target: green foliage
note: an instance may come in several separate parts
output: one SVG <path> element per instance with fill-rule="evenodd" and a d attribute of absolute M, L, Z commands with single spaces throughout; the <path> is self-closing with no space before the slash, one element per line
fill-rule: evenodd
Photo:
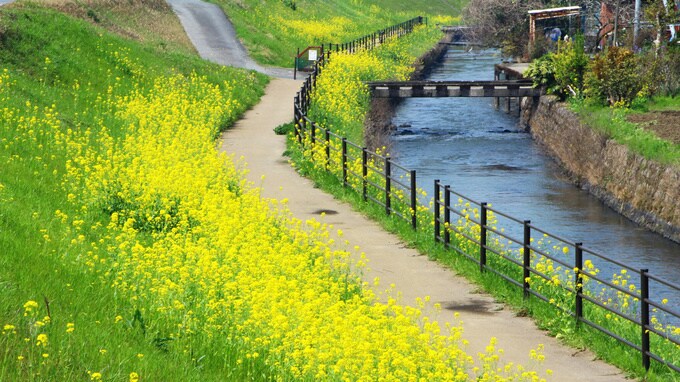
<path fill-rule="evenodd" d="M 621 144 L 628 146 L 631 150 L 649 159 L 666 164 L 680 164 L 680 145 L 674 144 L 666 140 L 661 139 L 652 132 L 644 129 L 626 119 L 626 115 L 632 111 L 619 108 L 603 108 L 599 106 L 582 103 L 571 103 L 572 109 L 577 112 L 584 122 L 605 134 Z M 661 99 L 661 104 L 653 108 L 656 109 L 677 108 L 678 102 L 669 102 L 669 99 Z"/>
<path fill-rule="evenodd" d="M 586 92 L 588 96 L 598 100 L 605 101 L 612 106 L 629 106 L 643 87 L 644 82 L 640 72 L 639 59 L 632 51 L 626 48 L 614 47 L 610 47 L 606 52 L 597 56 L 592 62 L 590 66 L 590 71 L 586 78 Z"/>
<path fill-rule="evenodd" d="M 555 58 L 553 53 L 548 53 L 536 59 L 530 64 L 528 69 L 524 73 L 525 76 L 533 79 L 534 87 L 545 87 L 548 94 L 555 94 L 559 91 L 555 77 Z"/>
<path fill-rule="evenodd" d="M 578 36 L 572 41 L 560 41 L 557 53 L 548 53 L 532 62 L 529 68 L 524 74 L 534 79 L 534 86 L 542 86 L 546 88 L 547 93 L 560 96 L 563 100 L 570 96 L 578 98 L 582 96 L 584 84 L 584 75 L 588 66 L 589 60 L 588 56 L 585 54 L 582 36 Z"/>
<path fill-rule="evenodd" d="M 554 69 L 554 73 L 557 89 L 556 93 L 564 98 L 568 96 L 580 97 L 583 91 L 584 81 L 584 76 L 589 63 L 589 59 L 584 50 L 584 41 L 583 36 L 577 35 L 572 41 L 560 41 L 558 51 L 553 57 Z"/>
<path fill-rule="evenodd" d="M 290 67 L 294 65 L 294 55 L 298 48 L 323 44 L 346 42 L 374 32 L 379 29 L 418 16 L 428 17 L 430 24 L 453 25 L 461 21 L 454 16 L 459 16 L 464 0 L 415 0 L 404 2 L 389 0 L 352 1 L 344 0 L 279 0 L 275 1 L 245 0 L 234 1 L 222 0 L 210 0 L 222 7 L 233 23 L 239 37 L 255 60 L 264 64 Z"/>
<path fill-rule="evenodd" d="M 274 130 L 275 134 L 280 135 L 286 135 L 293 132 L 294 126 L 293 122 L 285 124 L 276 127 Z"/>
<path fill-rule="evenodd" d="M 283 4 L 289 8 L 294 11 L 297 9 L 296 1 L 294 0 L 282 0 Z"/>

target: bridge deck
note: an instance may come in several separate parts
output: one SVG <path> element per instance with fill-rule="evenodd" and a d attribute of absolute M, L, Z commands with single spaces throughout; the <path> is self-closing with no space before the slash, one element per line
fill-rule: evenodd
<path fill-rule="evenodd" d="M 500 81 L 417 81 L 395 82 L 368 82 L 367 84 L 371 90 L 371 93 L 374 98 L 399 98 L 422 97 L 535 97 L 539 96 L 544 92 L 539 88 L 534 88 L 531 81 L 523 80 L 502 80 Z"/>

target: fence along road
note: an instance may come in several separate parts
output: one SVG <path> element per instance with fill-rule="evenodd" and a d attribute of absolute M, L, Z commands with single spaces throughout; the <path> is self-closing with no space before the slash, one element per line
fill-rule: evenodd
<path fill-rule="evenodd" d="M 302 221 L 315 218 L 344 231 L 344 238 L 352 245 L 358 245 L 367 255 L 371 270 L 365 274 L 365 280 L 371 281 L 378 276 L 385 288 L 393 282 L 402 295 L 404 304 L 412 304 L 416 297 L 431 296 L 431 303 L 441 303 L 444 308 L 440 315 L 430 315 L 443 325 L 446 321 L 456 326 L 457 321 L 453 319 L 453 311 L 460 311 L 460 319 L 464 321 L 464 338 L 470 342 L 467 352 L 472 355 L 485 350 L 491 336 L 497 337 L 499 347 L 505 350 L 503 361 L 528 364 L 530 350 L 541 343 L 545 345 L 546 362 L 541 367 L 555 371 L 551 381 L 625 381 L 622 373 L 616 368 L 601 361 L 595 361 L 593 353 L 577 351 L 559 344 L 557 340 L 538 330 L 530 319 L 517 316 L 488 296 L 477 293 L 476 287 L 407 246 L 397 237 L 385 232 L 374 222 L 353 211 L 350 206 L 315 188 L 313 182 L 298 175 L 282 155 L 285 150 L 285 137 L 272 134 L 273 127 L 291 121 L 290 104 L 302 82 L 285 79 L 275 79 L 268 86 L 259 104 L 247 112 L 233 128 L 225 132 L 221 139 L 221 150 L 238 158 L 243 157 L 248 164 L 248 180 L 261 187 L 263 197 L 288 200 L 287 204 L 292 214 Z M 201 37 L 190 34 L 200 32 L 186 28 L 193 42 Z M 321 211 L 326 211 L 325 218 L 320 216 Z M 220 33 L 208 30 L 201 33 Z"/>

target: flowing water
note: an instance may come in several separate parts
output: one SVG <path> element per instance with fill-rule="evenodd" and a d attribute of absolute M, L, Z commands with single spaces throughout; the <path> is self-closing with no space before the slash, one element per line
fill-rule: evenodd
<path fill-rule="evenodd" d="M 413 98 L 404 100 L 392 121 L 398 127 L 392 138 L 391 153 L 398 163 L 417 172 L 418 186 L 432 196 L 434 179 L 440 179 L 443 184 L 450 184 L 452 189 L 477 201 L 492 203 L 493 208 L 521 220 L 528 219 L 537 227 L 570 240 L 583 242 L 585 246 L 636 269 L 648 268 L 651 274 L 676 284 L 680 284 L 680 245 L 638 226 L 609 208 L 596 198 L 565 180 L 559 167 L 532 139 L 530 135 L 519 128 L 516 113 L 506 114 L 502 107 L 498 110 L 493 109 L 493 98 Z M 479 51 L 467 52 L 462 49 L 450 49 L 443 63 L 432 70 L 429 80 L 493 80 L 494 65 L 502 60 L 494 51 Z M 660 296 L 668 299 L 675 310 L 680 310 L 680 297 L 677 292 L 655 285 L 651 292 L 655 300 Z M 602 264 L 601 275 L 617 273 L 620 268 Z M 631 281 L 639 285 L 639 281 L 635 276 Z"/>

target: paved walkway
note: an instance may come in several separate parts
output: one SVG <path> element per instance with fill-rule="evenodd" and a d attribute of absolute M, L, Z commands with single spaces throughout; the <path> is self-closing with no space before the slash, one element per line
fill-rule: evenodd
<path fill-rule="evenodd" d="M 257 71 L 274 77 L 285 78 L 293 78 L 293 69 L 267 67 L 261 66 L 250 58 L 247 51 L 236 36 L 235 30 L 219 6 L 199 0 L 166 0 L 180 20 L 191 41 L 201 56 L 205 59 L 222 65 L 239 67 Z"/>
<path fill-rule="evenodd" d="M 367 281 L 379 276 L 383 287 L 393 283 L 402 294 L 404 304 L 414 303 L 416 297 L 431 296 L 431 303 L 440 303 L 444 308 L 438 316 L 431 316 L 441 323 L 448 321 L 457 326 L 452 312 L 459 312 L 464 328 L 463 337 L 470 342 L 467 352 L 473 356 L 483 351 L 492 336 L 498 339 L 497 347 L 506 351 L 501 361 L 519 363 L 538 370 L 551 369 L 555 374 L 548 380 L 559 381 L 624 381 L 623 375 L 618 369 L 597 360 L 592 353 L 566 347 L 536 328 L 530 319 L 518 316 L 489 296 L 477 292 L 477 288 L 455 274 L 409 248 L 397 237 L 384 231 L 374 222 L 353 211 L 349 206 L 318 190 L 311 181 L 298 175 L 282 155 L 285 149 L 285 137 L 274 135 L 273 130 L 276 126 L 292 121 L 292 99 L 302 83 L 288 79 L 274 79 L 269 85 L 260 103 L 246 113 L 234 127 L 223 134 L 220 149 L 237 157 L 244 157 L 250 171 L 248 179 L 262 188 L 262 195 L 267 198 L 288 199 L 288 206 L 294 216 L 302 220 L 314 218 L 333 225 L 344 232 L 344 238 L 367 254 L 370 270 L 365 276 Z M 546 361 L 538 368 L 529 361 L 530 350 L 544 343 Z M 320 211 L 333 211 L 321 218 Z M 190 35 L 192 29 L 184 25 Z M 218 34 L 204 30 L 204 34 Z M 171 4 L 181 0 L 171 0 Z"/>

